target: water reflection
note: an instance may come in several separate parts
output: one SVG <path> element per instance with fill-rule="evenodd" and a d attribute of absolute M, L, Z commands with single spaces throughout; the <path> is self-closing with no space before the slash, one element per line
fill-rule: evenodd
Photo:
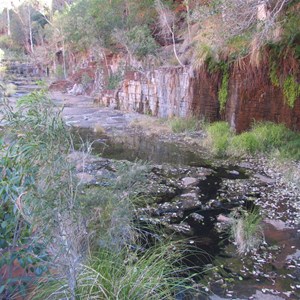
<path fill-rule="evenodd" d="M 109 137 L 102 134 L 96 133 L 89 129 L 82 129 L 75 129 L 84 143 L 87 141 L 92 142 L 92 152 L 95 154 L 101 154 L 102 157 L 120 160 L 126 160 L 133 161 L 138 160 L 149 161 L 158 164 L 166 163 L 178 165 L 202 166 L 207 165 L 206 160 L 200 154 L 192 152 L 184 147 L 168 141 L 163 141 L 156 137 L 133 133 L 128 134 L 121 136 L 111 136 Z"/>

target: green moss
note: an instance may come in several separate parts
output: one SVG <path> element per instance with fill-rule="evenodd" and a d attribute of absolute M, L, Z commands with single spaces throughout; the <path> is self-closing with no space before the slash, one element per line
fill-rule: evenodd
<path fill-rule="evenodd" d="M 222 80 L 220 88 L 218 92 L 218 98 L 220 106 L 220 112 L 224 111 L 226 104 L 228 96 L 228 92 L 229 78 L 228 66 L 226 65 L 224 65 L 223 69 L 223 73 Z"/>
<path fill-rule="evenodd" d="M 283 87 L 283 91 L 286 103 L 287 103 L 289 107 L 294 108 L 295 103 L 297 99 L 300 95 L 300 84 L 296 82 L 294 76 L 290 75 L 284 80 Z"/>

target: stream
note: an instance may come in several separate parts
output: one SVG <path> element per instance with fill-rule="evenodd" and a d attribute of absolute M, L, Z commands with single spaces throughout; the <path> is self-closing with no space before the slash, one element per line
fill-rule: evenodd
<path fill-rule="evenodd" d="M 300 241 L 299 212 L 293 203 L 299 201 L 298 190 L 290 190 L 278 179 L 279 175 L 266 167 L 265 162 L 249 158 L 232 165 L 225 161 L 212 161 L 202 148 L 196 151 L 187 145 L 159 135 L 147 135 L 141 130 L 133 129 L 129 126 L 132 121 L 144 117 L 133 113 L 126 113 L 94 105 L 92 98 L 87 96 L 73 96 L 55 91 L 50 94 L 55 103 L 60 106 L 64 106 L 63 115 L 67 123 L 80 138 L 74 143 L 90 142 L 93 154 L 100 155 L 99 160 L 121 160 L 146 162 L 151 166 L 143 196 L 153 199 L 145 206 L 137 207 L 138 223 L 141 225 L 150 224 L 164 228 L 166 233 L 177 239 L 186 239 L 187 248 L 198 249 L 189 258 L 188 266 L 201 268 L 201 276 L 197 279 L 201 295 L 183 296 L 177 299 L 211 299 L 215 300 L 228 299 L 300 299 Z M 224 222 L 220 221 L 223 216 L 227 217 L 238 206 L 249 210 L 255 207 L 261 207 L 264 217 L 263 230 L 265 242 L 256 253 L 251 253 L 245 256 L 238 256 L 234 245 L 229 239 L 228 231 L 224 230 Z M 9 81 L 17 87 L 17 92 L 9 98 L 12 104 L 20 97 L 37 88 L 33 77 L 15 68 Z M 86 174 L 80 174 L 90 183 L 95 181 L 95 177 L 99 172 L 99 163 L 97 167 L 92 166 Z"/>

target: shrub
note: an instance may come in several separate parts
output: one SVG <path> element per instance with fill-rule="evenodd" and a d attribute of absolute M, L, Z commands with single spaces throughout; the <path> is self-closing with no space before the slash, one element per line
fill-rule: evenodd
<path fill-rule="evenodd" d="M 291 75 L 284 80 L 283 87 L 283 92 L 286 102 L 287 103 L 289 107 L 294 108 L 295 103 L 297 99 L 300 95 L 300 84 L 296 82 L 295 78 Z"/>
<path fill-rule="evenodd" d="M 271 82 L 274 87 L 280 87 L 280 83 L 279 78 L 277 72 L 277 66 L 275 62 L 271 63 L 271 65 L 269 75 Z"/>
<path fill-rule="evenodd" d="M 137 56 L 139 58 L 145 57 L 147 55 L 151 54 L 155 54 L 156 50 L 157 50 L 158 46 L 156 42 L 152 36 L 150 30 L 147 25 L 142 25 L 144 26 L 136 26 L 130 30 L 127 34 L 129 44 L 128 46 L 131 50 L 133 54 Z"/>
<path fill-rule="evenodd" d="M 300 134 L 296 133 L 294 133 L 293 136 L 290 141 L 289 141 L 282 145 L 280 152 L 281 157 L 290 159 L 299 160 L 300 160 Z"/>
<path fill-rule="evenodd" d="M 229 144 L 229 140 L 232 134 L 230 128 L 229 124 L 226 122 L 220 121 L 222 122 L 217 122 L 213 123 L 207 127 L 207 132 L 208 136 L 207 141 L 208 146 L 209 146 L 214 154 L 220 156 L 226 154 L 227 148 Z"/>

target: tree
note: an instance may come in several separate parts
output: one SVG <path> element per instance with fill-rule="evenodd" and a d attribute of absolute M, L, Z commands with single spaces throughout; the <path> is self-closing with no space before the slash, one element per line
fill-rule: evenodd
<path fill-rule="evenodd" d="M 222 0 L 220 8 L 222 15 L 224 29 L 229 36 L 234 36 L 239 34 L 249 29 L 254 28 L 258 34 L 259 38 L 259 45 L 263 44 L 270 36 L 271 29 L 273 30 L 279 15 L 291 0 L 243 0 Z"/>
<path fill-rule="evenodd" d="M 155 6 L 158 13 L 159 21 L 159 25 L 161 29 L 161 32 L 165 39 L 166 39 L 170 36 L 172 40 L 173 50 L 176 59 L 180 65 L 180 66 L 185 67 L 178 56 L 176 48 L 175 31 L 175 13 L 173 12 L 159 0 L 155 0 Z"/>

